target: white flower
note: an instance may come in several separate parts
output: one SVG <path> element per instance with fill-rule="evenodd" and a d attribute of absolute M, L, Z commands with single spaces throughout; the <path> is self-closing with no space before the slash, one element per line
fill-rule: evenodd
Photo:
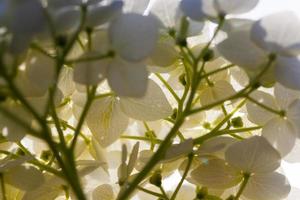
<path fill-rule="evenodd" d="M 254 103 L 250 102 L 246 103 L 248 114 L 249 120 L 255 123 L 263 126 L 262 135 L 280 152 L 282 157 L 286 156 L 293 148 L 295 144 L 296 138 L 298 137 L 300 130 L 298 126 L 299 116 L 299 92 L 288 89 L 278 84 L 276 84 L 274 92 L 275 98 L 269 94 L 263 92 L 257 91 L 250 95 L 253 98 L 257 101 L 275 110 L 280 111 L 285 113 L 285 117 L 280 116 L 270 112 L 260 107 Z"/>
<path fill-rule="evenodd" d="M 194 20 L 203 20 L 205 16 L 213 17 L 215 18 L 221 15 L 234 14 L 238 14 L 245 13 L 249 11 L 255 7 L 258 2 L 258 0 L 251 0 L 247 1 L 239 0 L 182 0 L 181 3 L 181 8 L 185 15 L 189 17 Z"/>
<path fill-rule="evenodd" d="M 146 121 L 153 121 L 165 118 L 172 114 L 172 109 L 164 94 L 158 85 L 154 81 L 150 80 L 144 97 L 140 98 L 117 97 L 113 96 L 103 97 L 98 99 L 96 98 L 93 103 L 87 116 L 86 122 L 88 127 L 91 131 L 94 136 L 99 142 L 102 146 L 106 147 L 115 142 L 126 129 L 129 123 L 129 117 L 137 120 Z M 84 104 L 84 100 L 80 100 L 80 96 L 78 97 L 74 96 L 74 103 L 73 108 L 76 110 L 75 117 L 77 112 L 80 113 L 79 110 L 81 110 Z"/>

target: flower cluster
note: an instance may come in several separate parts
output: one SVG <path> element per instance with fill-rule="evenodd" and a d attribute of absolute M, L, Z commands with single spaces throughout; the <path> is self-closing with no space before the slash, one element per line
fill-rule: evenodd
<path fill-rule="evenodd" d="M 239 18 L 240 14 L 246 13 L 256 7 L 259 0 L 57 0 L 0 0 L 0 198 L 4 200 L 52 200 L 56 199 L 101 200 L 151 199 L 170 200 L 298 200 L 300 192 L 291 187 L 281 167 L 281 161 L 299 162 L 300 127 L 300 19 L 295 14 L 286 11 L 268 15 L 256 21 Z"/>

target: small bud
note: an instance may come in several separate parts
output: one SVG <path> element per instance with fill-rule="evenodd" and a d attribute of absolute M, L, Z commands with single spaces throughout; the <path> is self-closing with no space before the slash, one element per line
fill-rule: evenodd
<path fill-rule="evenodd" d="M 211 129 L 211 124 L 208 122 L 204 122 L 203 127 L 206 129 Z"/>
<path fill-rule="evenodd" d="M 234 195 L 230 195 L 226 200 L 234 200 L 235 199 Z"/>
<path fill-rule="evenodd" d="M 244 127 L 243 126 L 243 122 L 241 117 L 236 117 L 232 119 L 231 122 L 232 126 L 236 128 Z"/>
<path fill-rule="evenodd" d="M 178 110 L 176 108 L 174 109 L 173 110 L 173 114 L 172 112 L 171 118 L 175 120 L 177 117 Z"/>
<path fill-rule="evenodd" d="M 184 73 L 180 75 L 179 77 L 179 81 L 184 87 L 186 84 L 186 74 Z"/>
<path fill-rule="evenodd" d="M 199 200 L 204 200 L 208 193 L 208 191 L 206 187 L 202 187 L 201 189 L 197 190 L 196 198 L 197 197 L 196 199 Z"/>
<path fill-rule="evenodd" d="M 45 161 L 49 161 L 50 160 L 52 155 L 51 151 L 47 150 L 45 152 L 44 150 L 41 154 L 40 158 Z"/>
<path fill-rule="evenodd" d="M 207 50 L 206 50 L 203 56 L 203 61 L 207 62 L 212 60 L 214 57 L 214 51 L 210 49 L 209 49 Z"/>
<path fill-rule="evenodd" d="M 257 89 L 262 85 L 258 82 L 257 82 L 253 84 L 252 88 L 255 89 Z"/>
<path fill-rule="evenodd" d="M 176 34 L 176 30 L 173 28 L 171 28 L 171 30 L 170 28 L 168 32 L 171 37 L 175 38 Z"/>
<path fill-rule="evenodd" d="M 158 186 L 156 187 L 160 187 L 162 184 L 162 177 L 160 172 L 155 172 L 150 178 L 149 182 L 153 185 Z"/>

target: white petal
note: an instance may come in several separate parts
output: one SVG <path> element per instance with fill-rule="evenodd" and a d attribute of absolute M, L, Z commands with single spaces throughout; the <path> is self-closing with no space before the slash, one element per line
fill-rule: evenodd
<path fill-rule="evenodd" d="M 115 198 L 115 197 L 112 186 L 107 184 L 102 184 L 104 185 L 101 185 L 95 188 L 92 195 L 94 197 L 91 199 L 96 200 L 100 199 L 103 200 L 114 200 Z"/>
<path fill-rule="evenodd" d="M 267 56 L 266 58 L 266 53 L 257 47 L 256 46 L 250 39 L 249 31 L 247 30 L 239 30 L 241 31 L 237 31 L 230 33 L 227 39 L 217 45 L 217 48 L 221 55 L 226 59 L 234 64 L 247 69 L 256 69 L 260 67 L 261 67 L 261 65 L 265 63 Z"/>
<path fill-rule="evenodd" d="M 154 0 L 149 11 L 158 17 L 163 24 L 165 26 L 168 28 L 174 27 L 178 22 L 178 20 L 180 20 L 179 14 L 178 13 L 180 0 L 164 0 L 162 1 L 158 0 Z"/>
<path fill-rule="evenodd" d="M 300 25 L 300 20 L 297 15 L 290 11 L 284 11 L 269 15 L 256 22 L 253 26 L 251 33 L 252 40 L 260 47 L 268 52 L 277 53 L 280 55 L 292 56 L 300 54 L 300 37 L 299 33 Z"/>
<path fill-rule="evenodd" d="M 223 159 L 224 158 L 224 154 L 228 147 L 237 141 L 235 139 L 231 137 L 225 137 L 221 136 L 219 137 L 215 137 L 206 141 L 202 144 L 201 145 L 198 150 L 197 153 L 201 155 L 213 155 Z"/>
<path fill-rule="evenodd" d="M 165 95 L 161 89 L 154 81 L 150 80 L 148 84 L 148 89 L 147 87 L 146 94 L 141 98 L 129 98 L 121 97 L 120 100 L 121 107 L 125 114 L 132 118 L 137 119 L 143 121 L 152 121 L 162 119 L 167 117 L 171 115 L 172 113 L 172 108 L 169 103 Z"/>
<path fill-rule="evenodd" d="M 181 157 L 186 156 L 190 153 L 192 153 L 193 149 L 193 139 L 188 139 L 183 142 L 170 146 L 166 152 L 164 159 L 164 161 L 168 161 L 175 160 Z"/>
<path fill-rule="evenodd" d="M 272 113 L 259 106 L 256 104 L 249 101 L 246 105 L 248 113 L 248 119 L 252 122 L 259 125 L 263 125 L 267 123 L 268 121 L 274 117 L 275 117 L 275 114 Z M 278 106 L 276 104 L 274 97 L 269 94 L 265 92 L 260 91 L 256 91 L 250 95 L 250 97 L 261 103 L 267 106 L 276 110 L 279 110 Z"/>
<path fill-rule="evenodd" d="M 281 56 L 277 58 L 279 59 L 278 60 L 275 65 L 275 76 L 277 81 L 286 87 L 290 88 L 291 89 L 300 90 L 300 78 L 299 80 L 300 74 L 300 58 L 295 57 L 293 58 L 285 57 Z"/>
<path fill-rule="evenodd" d="M 98 84 L 106 78 L 107 68 L 109 64 L 110 60 L 108 59 L 103 59 L 99 60 L 93 61 L 80 62 L 75 64 L 74 67 L 74 76 L 73 78 L 75 82 L 86 85 L 96 85 Z M 93 52 L 89 52 L 85 54 L 80 58 L 87 58 L 92 57 L 97 55 L 97 53 Z"/>
<path fill-rule="evenodd" d="M 253 137 L 237 142 L 230 146 L 225 153 L 225 160 L 231 165 L 242 171 L 250 173 L 266 173 L 271 172 L 277 169 L 280 165 L 280 156 L 278 152 L 274 149 L 264 137 L 257 136 L 253 136 Z"/>
<path fill-rule="evenodd" d="M 44 176 L 43 176 L 42 172 L 37 169 L 33 167 L 32 167 L 19 166 L 12 169 L 8 172 L 5 175 L 7 179 L 8 183 L 16 187 L 26 191 L 29 190 L 33 190 L 43 184 L 44 180 Z"/>
<path fill-rule="evenodd" d="M 278 103 L 282 109 L 287 109 L 288 107 L 295 99 L 300 98 L 300 91 L 294 90 L 287 88 L 282 85 L 278 83 L 277 83 L 274 88 L 274 95 Z"/>
<path fill-rule="evenodd" d="M 201 94 L 200 95 L 200 101 L 201 105 L 209 105 L 213 103 L 221 100 L 225 100 L 225 99 L 234 95 L 235 94 L 235 90 L 234 90 L 232 85 L 229 82 L 222 80 L 215 83 L 214 86 L 210 87 L 210 86 L 203 90 Z"/>
<path fill-rule="evenodd" d="M 96 27 L 101 25 L 111 20 L 120 14 L 121 14 L 123 6 L 123 1 L 113 1 L 111 4 L 103 6 L 104 5 L 99 5 L 89 6 L 88 9 L 88 13 L 86 22 L 86 26 L 89 27 Z"/>
<path fill-rule="evenodd" d="M 296 127 L 297 131 L 298 138 L 300 138 L 300 122 L 299 124 L 300 120 L 300 100 L 298 99 L 294 101 L 289 105 L 287 112 L 287 116 L 288 120 L 290 120 L 293 124 Z"/>
<path fill-rule="evenodd" d="M 57 34 L 66 34 L 74 32 L 78 27 L 80 23 L 80 19 L 81 13 L 80 8 L 77 6 L 66 6 L 55 10 L 52 14 L 53 25 Z M 50 29 L 49 32 L 50 34 Z"/>
<path fill-rule="evenodd" d="M 40 2 L 41 1 L 32 0 L 28 0 L 19 2 L 18 0 L 11 0 L 13 1 L 9 1 L 10 5 L 9 9 L 9 13 L 11 20 L 8 28 L 14 33 L 27 34 L 33 34 L 42 31 L 46 23 L 46 19 L 44 13 L 43 8 Z"/>
<path fill-rule="evenodd" d="M 150 59 L 154 66 L 155 65 L 156 65 L 160 67 L 166 67 L 171 65 L 175 63 L 179 57 L 177 50 L 176 52 L 175 44 L 169 41 L 162 41 L 158 43 L 157 44 L 153 52 L 150 57 Z"/>
<path fill-rule="evenodd" d="M 298 139 L 297 138 L 294 146 L 294 147 L 290 153 L 283 158 L 285 162 L 286 161 L 292 163 L 299 163 L 300 161 L 300 156 L 299 158 L 300 152 L 300 140 Z"/>
<path fill-rule="evenodd" d="M 112 97 L 107 97 L 99 99 L 94 101 L 87 116 L 86 121 L 89 128 L 94 136 L 104 148 L 108 146 L 118 139 L 123 132 L 127 128 L 128 122 L 128 117 L 123 114 L 120 108 L 119 102 Z"/>
<path fill-rule="evenodd" d="M 113 47 L 122 58 L 129 61 L 140 61 L 144 59 L 150 55 L 154 49 L 158 38 L 158 22 L 156 18 L 152 15 L 145 16 L 135 13 L 125 14 L 118 17 L 110 24 L 109 31 L 109 36 Z"/>
<path fill-rule="evenodd" d="M 26 62 L 26 70 L 25 72 L 29 81 L 41 90 L 46 92 L 53 83 L 55 75 L 55 64 L 54 60 L 36 51 L 33 51 Z"/>
<path fill-rule="evenodd" d="M 68 97 L 68 96 L 72 95 L 75 90 L 75 83 L 73 81 L 73 74 L 74 72 L 72 68 L 68 67 L 63 67 L 59 76 L 58 87 L 62 92 L 64 96 L 64 97 Z"/>
<path fill-rule="evenodd" d="M 139 13 L 143 14 L 145 11 L 150 1 L 151 0 L 138 0 L 140 1 L 132 0 L 124 0 L 124 12 L 130 12 Z"/>
<path fill-rule="evenodd" d="M 226 14 L 238 14 L 245 13 L 251 10 L 256 6 L 259 1 L 260 0 L 250 0 L 246 1 L 242 0 L 214 0 L 214 4 L 215 8 Z M 211 1 L 213 0 L 209 0 Z"/>
<path fill-rule="evenodd" d="M 129 63 L 123 60 L 119 59 L 114 59 L 110 64 L 108 68 L 108 75 L 107 75 L 109 85 L 112 89 L 115 92 L 120 96 L 136 97 L 140 97 L 144 96 L 147 88 L 148 82 L 148 73 L 146 69 L 146 66 L 142 63 Z"/>
<path fill-rule="evenodd" d="M 130 155 L 127 167 L 127 173 L 130 174 L 131 174 L 136 164 L 138 158 L 139 150 L 140 143 L 138 141 L 133 147 Z"/>
<path fill-rule="evenodd" d="M 236 185 L 241 181 L 242 177 L 240 173 L 225 162 L 224 160 L 215 158 L 209 158 L 201 164 L 191 172 L 191 176 L 198 184 L 209 187 L 209 188 L 218 189 L 224 189 L 229 188 Z"/>
<path fill-rule="evenodd" d="M 281 155 L 281 157 L 283 157 L 289 153 L 292 149 L 294 147 L 297 134 L 296 129 L 290 121 L 278 117 L 271 120 L 263 127 L 262 132 L 262 136 L 263 136 L 271 143 L 274 148 L 278 150 Z"/>
<path fill-rule="evenodd" d="M 204 20 L 205 16 L 204 12 L 202 10 L 202 1 L 198 0 L 182 0 L 180 3 L 180 7 L 183 13 L 187 16 L 194 20 L 199 21 L 200 21 Z"/>
<path fill-rule="evenodd" d="M 291 188 L 285 176 L 276 172 L 275 172 L 273 173 L 272 173 L 257 175 L 252 176 L 247 184 L 243 193 L 243 197 L 244 196 L 251 199 L 260 200 L 280 200 L 285 198 L 289 193 L 291 189 Z"/>

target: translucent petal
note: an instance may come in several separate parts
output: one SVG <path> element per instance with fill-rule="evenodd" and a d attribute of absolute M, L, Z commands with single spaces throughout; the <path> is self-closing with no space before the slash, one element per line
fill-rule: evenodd
<path fill-rule="evenodd" d="M 224 154 L 228 147 L 237 141 L 235 139 L 231 137 L 225 137 L 221 136 L 219 137 L 215 137 L 204 142 L 199 148 L 197 152 L 198 154 L 203 155 L 213 155 L 223 159 L 224 158 Z"/>
<path fill-rule="evenodd" d="M 246 1 L 242 0 L 214 0 L 214 7 L 218 9 L 220 11 L 226 14 L 238 14 L 245 13 L 251 10 L 256 6 L 259 1 L 260 0 L 250 0 Z M 206 2 L 213 1 L 211 0 L 210 0 Z M 202 1 L 205 2 L 207 1 Z"/>
<path fill-rule="evenodd" d="M 262 132 L 262 136 L 263 136 L 271 143 L 274 148 L 278 150 L 281 155 L 281 157 L 283 157 L 289 153 L 293 148 L 295 144 L 297 133 L 296 127 L 288 120 L 281 118 L 278 117 L 271 120 L 263 127 Z"/>
<path fill-rule="evenodd" d="M 102 59 L 100 60 L 92 61 L 80 62 L 75 64 L 74 67 L 74 74 L 73 78 L 75 82 L 86 85 L 96 85 L 98 84 L 106 78 L 107 68 L 111 60 L 107 59 Z M 87 58 L 99 55 L 95 52 L 89 52 L 85 54 L 80 58 Z"/>
<path fill-rule="evenodd" d="M 259 106 L 256 104 L 249 101 L 248 101 L 246 105 L 246 106 L 248 113 L 248 119 L 252 122 L 259 125 L 263 125 L 267 123 L 268 121 L 274 117 L 275 117 L 275 114 L 272 113 Z M 277 105 L 273 96 L 265 92 L 260 91 L 256 91 L 249 96 L 254 99 L 260 103 L 265 105 L 276 110 L 280 110 L 279 109 Z"/>
<path fill-rule="evenodd" d="M 5 175 L 7 182 L 12 185 L 20 189 L 27 191 L 33 190 L 43 184 L 44 180 L 44 177 L 41 171 L 33 167 L 32 167 L 19 166 L 12 169 L 8 172 Z"/>
<path fill-rule="evenodd" d="M 246 186 L 245 191 L 244 189 L 243 196 L 244 196 L 250 199 L 261 200 L 280 200 L 285 198 L 289 193 L 291 189 L 291 187 L 288 182 L 285 176 L 276 172 L 271 173 L 256 175 L 252 176 Z"/>
<path fill-rule="evenodd" d="M 110 64 L 108 70 L 108 75 L 107 76 L 109 85 L 113 91 L 117 93 L 117 95 L 121 96 L 134 97 L 140 97 L 144 96 L 147 89 L 148 81 L 148 73 L 146 69 L 146 66 L 142 63 L 129 63 L 123 60 L 119 59 L 114 59 Z"/>
<path fill-rule="evenodd" d="M 136 164 L 138 158 L 139 150 L 140 143 L 138 141 L 133 147 L 130 155 L 127 167 L 127 170 L 128 174 L 131 174 Z"/>
<path fill-rule="evenodd" d="M 298 99 L 294 101 L 293 101 L 289 106 L 287 110 L 287 113 L 286 113 L 288 120 L 290 120 L 292 122 L 296 129 L 298 138 L 300 138 L 300 122 L 299 124 L 300 120 L 300 100 Z"/>
<path fill-rule="evenodd" d="M 252 173 L 265 173 L 272 172 L 277 169 L 280 165 L 280 155 L 270 144 L 264 137 L 257 136 L 253 136 L 253 137 L 237 142 L 232 145 L 226 150 L 225 155 L 225 160 L 232 166 L 236 168 L 245 172 Z"/>
<path fill-rule="evenodd" d="M 229 165 L 223 160 L 221 159 L 214 158 L 210 159 L 206 160 L 208 161 L 202 163 L 195 169 L 191 172 L 191 176 L 198 184 L 209 187 L 209 188 L 218 189 L 224 189 L 229 188 L 236 185 L 241 181 L 242 177 L 240 173 Z"/>
<path fill-rule="evenodd" d="M 48 57 L 43 54 L 36 51 L 35 51 L 31 53 L 26 62 L 26 70 L 25 72 L 29 81 L 37 87 L 42 91 L 46 92 L 51 85 L 53 83 L 55 75 L 55 61 L 51 58 Z"/>
<path fill-rule="evenodd" d="M 261 67 L 261 65 L 265 63 L 267 57 L 266 53 L 257 47 L 256 46 L 250 39 L 249 31 L 247 30 L 239 30 L 233 32 L 229 34 L 228 38 L 223 41 L 217 45 L 217 48 L 221 55 L 226 59 L 234 64 L 247 69 L 256 69 L 260 67 Z"/>
<path fill-rule="evenodd" d="M 157 43 L 157 44 L 153 52 L 150 57 L 151 63 L 151 64 L 156 65 L 162 67 L 166 67 L 171 65 L 175 63 L 179 57 L 177 50 L 176 52 L 175 44 L 172 43 L 168 41 L 164 41 Z"/>
<path fill-rule="evenodd" d="M 53 25 L 55 28 L 56 34 L 66 34 L 74 32 L 78 27 L 80 23 L 80 19 L 81 13 L 80 8 L 77 6 L 66 6 L 58 9 L 54 9 L 56 10 L 50 14 L 52 14 Z M 49 32 L 50 35 L 50 30 L 48 30 Z"/>
<path fill-rule="evenodd" d="M 209 105 L 215 102 L 222 100 L 224 100 L 229 97 L 234 95 L 235 94 L 235 90 L 234 90 L 232 85 L 228 82 L 223 80 L 221 80 L 217 82 L 211 87 L 210 86 L 203 90 L 201 94 L 200 95 L 200 101 L 201 105 Z"/>
<path fill-rule="evenodd" d="M 252 28 L 251 33 L 251 37 L 254 42 L 260 47 L 266 51 L 279 54 L 279 55 L 292 56 L 298 55 L 300 52 L 300 37 L 299 33 L 300 25 L 300 20 L 297 15 L 290 11 L 283 11 L 281 12 L 275 13 L 264 17 L 255 23 Z"/>
<path fill-rule="evenodd" d="M 288 107 L 295 99 L 300 98 L 300 91 L 294 90 L 287 88 L 282 85 L 278 83 L 274 86 L 274 95 L 276 99 L 276 100 L 282 109 L 287 109 Z"/>
<path fill-rule="evenodd" d="M 72 95 L 75 90 L 75 83 L 73 81 L 73 75 L 74 71 L 73 68 L 67 67 L 63 67 L 59 76 L 58 87 L 62 92 L 64 96 L 64 97 L 68 97 L 68 96 Z"/>
<path fill-rule="evenodd" d="M 165 27 L 170 28 L 174 27 L 177 23 L 178 20 L 180 20 L 179 13 L 178 14 L 180 0 L 166 0 L 162 1 L 158 0 L 154 0 L 149 11 L 158 17 Z"/>
<path fill-rule="evenodd" d="M 115 20 L 114 19 L 111 23 L 109 27 L 109 36 L 113 47 L 116 52 L 124 59 L 130 61 L 140 61 L 146 58 L 151 54 L 155 47 L 158 37 L 158 20 L 152 15 L 145 16 L 135 13 L 129 13 L 118 16 Z"/>
<path fill-rule="evenodd" d="M 138 0 L 140 1 L 132 0 L 124 0 L 124 12 L 130 12 L 139 13 L 143 14 L 145 11 L 150 1 L 151 0 Z"/>
<path fill-rule="evenodd" d="M 94 101 L 87 116 L 86 121 L 88 127 L 91 131 L 94 136 L 103 147 L 107 147 L 108 146 L 118 139 L 123 132 L 127 127 L 129 121 L 127 116 L 122 112 L 118 101 L 112 97 L 103 97 L 105 98 L 98 99 Z"/>
<path fill-rule="evenodd" d="M 286 161 L 292 163 L 299 163 L 300 161 L 300 156 L 299 158 L 300 152 L 300 140 L 298 139 L 297 138 L 294 146 L 291 152 L 288 154 L 283 158 L 285 162 Z"/>
<path fill-rule="evenodd" d="M 205 19 L 205 15 L 202 9 L 202 1 L 200 0 L 182 0 L 180 3 L 180 7 L 183 13 L 187 16 L 194 20 L 199 21 L 201 21 Z"/>
<path fill-rule="evenodd" d="M 162 119 L 167 117 L 171 115 L 173 111 L 165 95 L 161 89 L 154 81 L 150 80 L 148 84 L 148 89 L 147 87 L 146 94 L 141 98 L 129 98 L 121 97 L 120 99 L 120 103 L 121 107 L 125 114 L 132 118 L 137 119 L 143 121 L 152 121 Z"/>
<path fill-rule="evenodd" d="M 299 80 L 300 72 L 300 58 L 294 57 L 292 58 L 280 56 L 277 61 L 275 65 L 275 76 L 277 81 L 286 87 L 290 88 L 291 89 L 300 90 L 300 78 Z"/>
<path fill-rule="evenodd" d="M 193 151 L 193 139 L 188 139 L 183 142 L 170 146 L 166 152 L 164 159 L 164 161 L 168 161 L 175 160 L 181 157 L 186 156 L 190 153 L 194 152 Z"/>
<path fill-rule="evenodd" d="M 9 2 L 9 9 L 8 13 L 10 18 L 10 22 L 8 26 L 8 28 L 13 34 L 17 33 L 24 34 L 33 34 L 42 31 L 46 23 L 46 19 L 44 13 L 43 8 L 40 2 L 41 1 L 31 0 L 21 1 L 21 2 L 17 0 L 12 0 L 10 1 Z"/>
<path fill-rule="evenodd" d="M 108 22 L 116 17 L 121 14 L 124 2 L 119 0 L 118 1 L 114 1 L 108 5 L 102 6 L 104 5 L 98 5 L 90 6 L 88 7 L 88 11 L 86 23 L 86 26 L 90 28 L 99 26 L 107 22 Z"/>
<path fill-rule="evenodd" d="M 105 184 L 101 185 L 95 188 L 92 195 L 94 197 L 91 199 L 96 200 L 100 199 L 103 200 L 114 200 L 115 198 L 115 197 L 112 186 L 108 184 Z"/>

